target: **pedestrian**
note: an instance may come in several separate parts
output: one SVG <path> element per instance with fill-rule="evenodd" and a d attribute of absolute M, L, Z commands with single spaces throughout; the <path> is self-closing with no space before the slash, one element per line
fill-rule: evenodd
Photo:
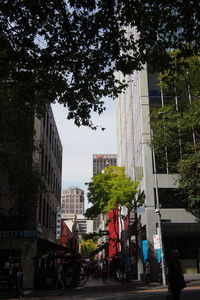
<path fill-rule="evenodd" d="M 15 280 L 16 276 L 16 272 L 14 264 L 12 260 L 12 259 L 9 260 L 8 269 L 7 280 L 8 292 L 11 294 L 13 294 L 14 290 Z"/>
<path fill-rule="evenodd" d="M 63 276 L 63 272 L 64 274 L 63 270 L 63 266 L 62 261 L 58 261 L 56 268 L 57 279 L 56 284 L 55 290 L 56 289 L 60 287 L 63 289 L 65 289 L 65 285 L 62 278 Z"/>
<path fill-rule="evenodd" d="M 151 271 L 149 259 L 147 259 L 145 265 L 145 281 L 148 285 L 150 283 L 151 277 Z"/>
<path fill-rule="evenodd" d="M 23 298 L 23 288 L 24 274 L 21 266 L 20 266 L 17 271 L 16 274 L 16 298 Z"/>
<path fill-rule="evenodd" d="M 102 279 L 105 284 L 107 280 L 108 270 L 107 263 L 105 262 L 104 261 L 102 268 Z"/>
<path fill-rule="evenodd" d="M 171 254 L 171 258 L 168 265 L 168 281 L 169 289 L 171 293 L 172 297 L 173 300 L 179 300 L 180 298 L 181 290 L 186 286 L 182 269 L 181 264 L 179 252 L 177 249 L 173 249 Z"/>
<path fill-rule="evenodd" d="M 86 264 L 85 267 L 85 272 L 87 280 L 89 280 L 90 274 L 90 268 L 88 264 Z"/>
<path fill-rule="evenodd" d="M 82 263 L 80 254 L 77 253 L 74 258 L 74 264 L 73 266 L 74 276 L 75 274 L 74 278 L 74 282 L 75 286 L 79 285 L 80 281 L 80 277 L 81 273 Z"/>

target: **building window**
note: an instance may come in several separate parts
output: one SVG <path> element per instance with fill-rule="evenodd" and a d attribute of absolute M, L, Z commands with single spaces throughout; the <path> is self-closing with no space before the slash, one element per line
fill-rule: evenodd
<path fill-rule="evenodd" d="M 160 208 L 185 208 L 186 206 L 184 200 L 185 199 L 183 195 L 181 195 L 178 189 L 164 188 L 159 188 L 158 191 L 159 198 Z M 156 195 L 155 192 L 155 188 L 154 191 L 154 195 Z M 156 197 L 153 198 L 156 200 Z M 156 204 L 155 202 L 155 206 L 156 208 Z"/>

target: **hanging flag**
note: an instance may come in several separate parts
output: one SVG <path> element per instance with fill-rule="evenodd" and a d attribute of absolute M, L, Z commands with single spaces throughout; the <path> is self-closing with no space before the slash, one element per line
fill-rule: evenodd
<path fill-rule="evenodd" d="M 144 265 L 149 257 L 148 254 L 148 241 L 147 240 L 143 240 L 142 243 L 142 247 L 143 261 Z"/>

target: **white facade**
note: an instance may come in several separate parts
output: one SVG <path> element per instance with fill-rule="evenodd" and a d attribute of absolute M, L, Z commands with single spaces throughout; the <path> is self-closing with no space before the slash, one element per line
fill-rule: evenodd
<path fill-rule="evenodd" d="M 142 240 L 148 240 L 149 252 L 152 261 L 156 263 L 156 252 L 153 248 L 153 235 L 157 234 L 158 230 L 158 216 L 155 211 L 155 191 L 156 187 L 155 180 L 155 175 L 157 178 L 157 187 L 159 191 L 173 191 L 178 187 L 176 174 L 154 174 L 153 169 L 152 150 L 148 143 L 151 139 L 150 120 L 150 93 L 152 89 L 155 91 L 159 89 L 155 82 L 155 77 L 147 71 L 147 67 L 145 65 L 143 71 L 136 71 L 131 75 L 124 78 L 129 85 L 125 92 L 120 95 L 117 100 L 117 144 L 118 166 L 125 166 L 126 174 L 133 179 L 140 182 L 139 187 L 140 193 L 144 193 L 144 205 L 145 209 L 139 218 L 139 233 L 138 248 L 141 249 L 141 244 Z M 188 212 L 181 208 L 160 208 L 161 216 L 164 245 L 164 249 L 168 255 L 171 247 L 176 247 L 180 250 L 182 257 L 182 262 L 185 273 L 199 273 L 200 268 L 199 261 L 200 256 L 199 245 L 200 241 L 199 236 L 199 227 L 198 220 Z M 143 272 L 143 261 L 141 250 L 138 259 L 138 276 Z M 185 246 L 183 242 L 183 235 L 189 244 L 195 244 L 194 248 Z M 188 266 L 189 263 L 194 266 L 192 270 Z M 118 76 L 122 79 L 122 75 L 118 74 Z M 191 253 L 196 253 L 194 257 Z"/>
<path fill-rule="evenodd" d="M 72 214 L 64 214 L 62 215 L 63 219 L 70 230 L 71 232 L 73 226 L 75 217 L 76 217 L 77 227 L 79 235 L 91 233 L 93 233 L 93 220 L 89 220 L 84 217 L 84 215 L 80 214 L 76 215 L 76 216 Z"/>

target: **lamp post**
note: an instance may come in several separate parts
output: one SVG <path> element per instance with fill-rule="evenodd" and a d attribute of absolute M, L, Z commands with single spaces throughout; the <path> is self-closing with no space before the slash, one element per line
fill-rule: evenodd
<path fill-rule="evenodd" d="M 165 264 L 164 253 L 163 249 L 162 236 L 161 219 L 160 207 L 158 189 L 157 171 L 156 170 L 155 153 L 154 146 L 152 146 L 153 165 L 154 171 L 155 184 L 156 198 L 156 207 L 155 211 L 158 217 L 158 230 L 160 245 L 161 252 L 162 268 L 162 274 L 163 286 L 166 286 L 166 281 Z M 151 137 L 153 137 L 153 133 L 151 129 Z"/>

